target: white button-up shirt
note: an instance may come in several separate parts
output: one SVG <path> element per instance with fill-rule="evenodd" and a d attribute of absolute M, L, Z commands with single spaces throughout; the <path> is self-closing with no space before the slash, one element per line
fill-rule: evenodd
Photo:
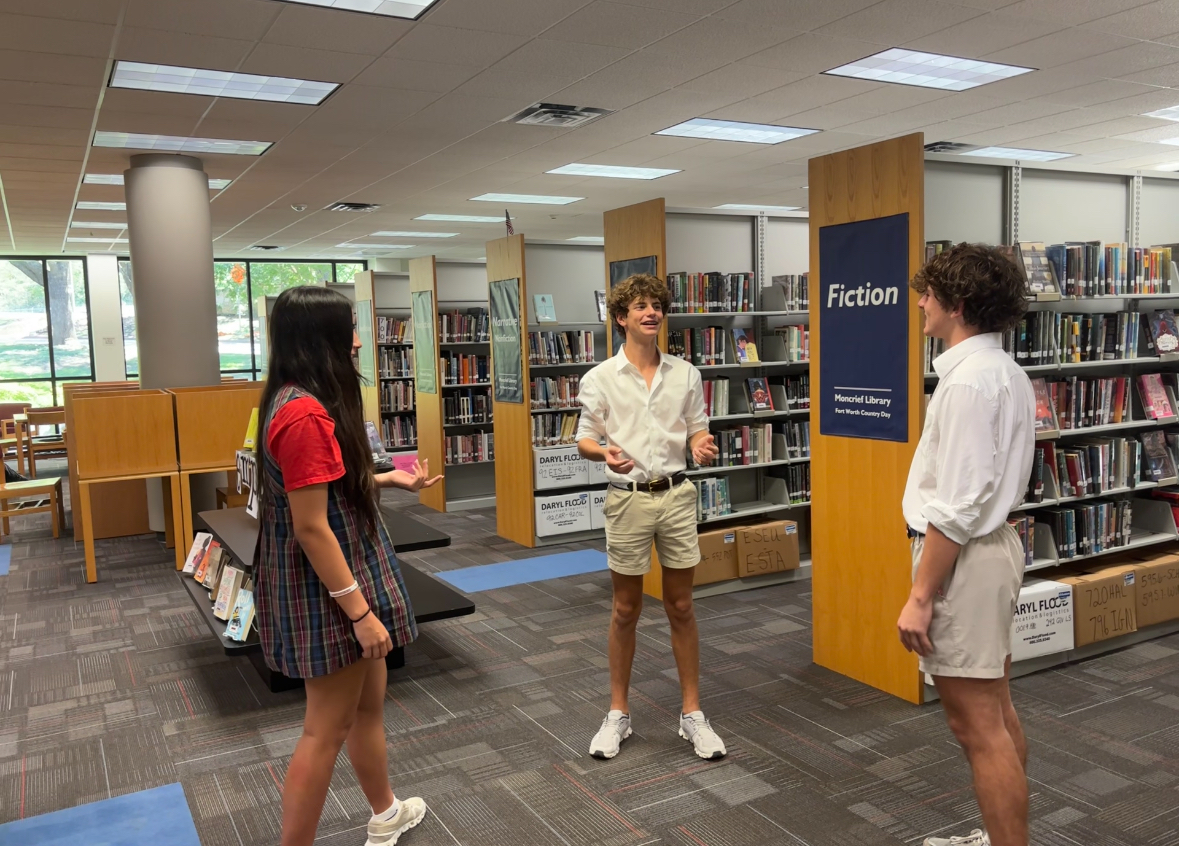
<path fill-rule="evenodd" d="M 606 478 L 619 483 L 650 481 L 685 470 L 687 442 L 694 434 L 708 428 L 701 377 L 698 370 L 686 360 L 660 353 L 660 361 L 649 389 L 639 369 L 626 358 L 624 346 L 616 355 L 597 365 L 582 377 L 579 390 L 581 411 L 577 440 L 589 439 L 620 447 L 624 457 L 635 462 L 631 472 L 624 476 L 605 468 Z"/>
<path fill-rule="evenodd" d="M 948 349 L 932 362 L 940 381 L 928 405 L 924 427 L 910 469 L 902 504 L 905 521 L 916 531 L 925 532 L 931 524 L 959 545 L 988 534 L 1002 526 L 1013 508 L 1023 500 L 1034 458 L 1035 432 L 1035 397 L 1029 378 L 1003 349 L 1000 334 L 976 335 Z"/>

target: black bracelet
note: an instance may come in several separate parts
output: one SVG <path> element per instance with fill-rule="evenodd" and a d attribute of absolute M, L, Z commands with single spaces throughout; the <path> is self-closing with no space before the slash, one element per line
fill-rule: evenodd
<path fill-rule="evenodd" d="M 371 605 L 366 612 L 361 617 L 354 620 L 349 618 L 352 625 L 354 626 L 365 619 L 368 615 L 372 613 Z"/>

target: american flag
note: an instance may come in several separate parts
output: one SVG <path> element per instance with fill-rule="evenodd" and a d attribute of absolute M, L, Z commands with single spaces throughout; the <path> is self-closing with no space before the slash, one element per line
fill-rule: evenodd
<path fill-rule="evenodd" d="M 511 236 L 515 234 L 513 225 L 512 224 L 509 212 L 505 208 L 505 220 L 507 232 L 507 236 Z"/>

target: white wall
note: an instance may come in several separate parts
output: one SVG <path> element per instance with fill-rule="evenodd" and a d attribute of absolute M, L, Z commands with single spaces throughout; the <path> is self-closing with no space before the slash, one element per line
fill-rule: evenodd
<path fill-rule="evenodd" d="M 95 381 L 120 381 L 126 378 L 121 306 L 117 260 L 116 255 L 90 254 L 86 258 L 90 303 L 90 316 L 94 350 Z"/>
<path fill-rule="evenodd" d="M 1104 242 L 1122 242 L 1127 240 L 1127 200 L 1129 192 L 1127 177 L 1122 176 L 1060 171 L 1026 169 L 1022 170 L 1019 239 L 1025 241 L 1038 241 L 1050 244 L 1068 241 L 1100 240 Z M 927 234 L 929 230 L 929 217 L 927 209 Z"/>
<path fill-rule="evenodd" d="M 765 259 L 766 283 L 770 282 L 770 277 L 790 274 L 797 275 L 809 272 L 809 220 L 805 218 L 768 218 L 766 230 Z"/>
<path fill-rule="evenodd" d="M 1003 242 L 1004 197 L 1005 169 L 1001 167 L 933 161 L 925 161 L 925 241 L 949 240 L 955 243 L 965 242 L 997 245 Z M 1029 238 L 1022 225 L 1020 238 L 1035 240 L 1040 238 Z M 1025 181 L 1030 171 L 1024 170 Z"/>
<path fill-rule="evenodd" d="M 557 320 L 564 323 L 598 323 L 594 291 L 605 290 L 606 270 L 604 247 L 594 245 L 584 246 L 526 245 L 525 262 L 529 300 L 527 306 L 528 322 L 535 323 L 534 294 L 552 294 Z"/>
<path fill-rule="evenodd" d="M 1179 180 L 1157 179 L 1144 178 L 1143 183 L 1140 216 L 1141 225 L 1140 244 L 1144 246 L 1179 243 Z"/>
<path fill-rule="evenodd" d="M 745 216 L 698 215 L 692 214 L 668 214 L 666 227 L 667 272 L 718 272 L 727 273 L 756 272 L 754 249 L 756 227 L 754 218 Z"/>
<path fill-rule="evenodd" d="M 437 285 L 439 305 L 444 307 L 449 304 L 474 306 L 488 303 L 489 292 L 486 265 L 479 263 L 448 263 L 439 261 L 436 266 Z"/>

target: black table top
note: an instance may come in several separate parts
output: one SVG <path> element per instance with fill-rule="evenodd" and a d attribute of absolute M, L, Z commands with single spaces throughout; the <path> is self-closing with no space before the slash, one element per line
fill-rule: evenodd
<path fill-rule="evenodd" d="M 398 561 L 417 624 L 473 614 L 475 606 L 471 600 L 448 585 L 406 563 Z M 199 512 L 194 521 L 197 529 L 208 531 L 242 563 L 252 563 L 258 536 L 258 521 L 247 514 L 245 507 Z M 447 546 L 451 543 L 449 536 L 408 515 L 385 510 L 382 515 L 397 553 Z M 259 649 L 256 632 L 252 631 L 243 644 L 224 637 L 225 622 L 214 617 L 208 591 L 188 575 L 178 574 L 183 584 L 227 654 L 238 655 Z"/>

